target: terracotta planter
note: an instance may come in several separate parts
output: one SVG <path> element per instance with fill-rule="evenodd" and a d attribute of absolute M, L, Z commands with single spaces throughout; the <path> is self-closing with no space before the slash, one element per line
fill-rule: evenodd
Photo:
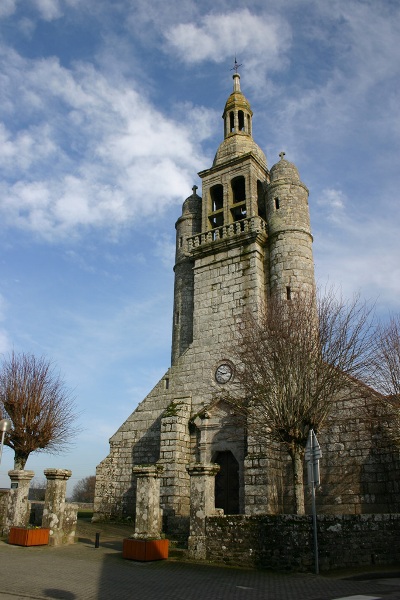
<path fill-rule="evenodd" d="M 47 545 L 49 542 L 49 534 L 50 530 L 47 528 L 41 528 L 33 529 L 22 527 L 11 527 L 9 532 L 8 541 L 9 544 L 25 546 Z"/>
<path fill-rule="evenodd" d="M 127 559 L 141 561 L 150 561 L 166 559 L 168 558 L 169 541 L 167 539 L 145 540 L 138 540 L 127 538 L 123 540 L 123 551 L 122 556 Z"/>

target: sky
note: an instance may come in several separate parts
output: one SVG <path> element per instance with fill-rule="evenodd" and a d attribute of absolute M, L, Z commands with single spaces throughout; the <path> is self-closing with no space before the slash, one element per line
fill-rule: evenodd
<path fill-rule="evenodd" d="M 400 146 L 400 3 L 396 0 L 201 0 L 0 0 L 0 354 L 26 352 L 52 359 L 75 397 L 79 418 L 71 433 L 71 450 L 58 456 L 32 454 L 26 465 L 42 481 L 45 467 L 72 469 L 69 492 L 80 478 L 94 474 L 96 465 L 108 454 L 108 440 L 170 366 L 175 223 L 194 184 L 201 186 L 197 172 L 209 168 L 223 136 L 222 110 L 232 89 L 232 69 L 236 55 L 240 66 L 241 88 L 253 107 L 253 137 L 266 154 L 269 168 L 278 161 L 281 150 L 297 167 L 308 189 L 318 285 L 333 285 L 349 298 L 355 293 L 372 302 L 381 318 L 400 312 Z M 0 485 L 9 486 L 7 471 L 13 467 L 13 452 L 5 447 L 0 468 Z"/>

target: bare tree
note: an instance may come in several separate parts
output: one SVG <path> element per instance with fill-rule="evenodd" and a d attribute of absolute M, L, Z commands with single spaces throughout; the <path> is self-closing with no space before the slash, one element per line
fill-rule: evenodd
<path fill-rule="evenodd" d="M 230 353 L 239 365 L 236 378 L 237 386 L 232 394 L 237 407 L 245 412 L 254 435 L 264 442 L 268 439 L 274 440 L 284 445 L 292 460 L 296 513 L 304 514 L 304 497 L 303 468 L 305 448 L 310 428 L 319 431 L 323 425 L 336 398 L 348 399 L 354 394 L 353 378 L 364 380 L 371 360 L 372 339 L 371 310 L 357 298 L 350 302 L 345 302 L 330 291 L 324 296 L 302 295 L 290 300 L 273 299 L 266 310 L 260 315 L 246 314 L 239 324 L 235 343 Z"/>
<path fill-rule="evenodd" d="M 0 370 L 0 418 L 9 418 L 12 423 L 12 428 L 6 435 L 4 443 L 14 450 L 14 469 L 24 469 L 27 459 L 32 452 L 41 451 L 51 453 L 59 453 L 69 445 L 74 430 L 72 426 L 77 416 L 74 410 L 74 401 L 60 376 L 49 360 L 43 357 L 38 358 L 33 355 L 24 353 L 18 354 L 13 353 L 9 356 L 4 358 Z"/>
<path fill-rule="evenodd" d="M 88 476 L 80 480 L 76 484 L 73 489 L 72 500 L 75 502 L 94 503 L 95 488 L 96 478 L 93 474 L 92 476 Z"/>
<path fill-rule="evenodd" d="M 381 404 L 384 417 L 381 421 L 385 425 L 385 429 L 394 443 L 400 447 L 400 315 L 396 316 L 392 316 L 386 324 L 380 324 L 377 329 L 376 336 L 376 345 L 374 359 L 374 368 L 371 375 L 371 384 L 384 395 Z"/>
<path fill-rule="evenodd" d="M 380 391 L 391 399 L 400 403 L 400 316 L 392 316 L 386 325 L 380 325 L 377 330 L 377 340 L 375 368 L 375 379 L 374 384 Z"/>

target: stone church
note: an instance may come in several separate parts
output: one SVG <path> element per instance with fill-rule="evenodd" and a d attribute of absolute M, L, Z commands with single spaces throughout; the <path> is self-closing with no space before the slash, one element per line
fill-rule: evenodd
<path fill-rule="evenodd" d="M 287 453 L 276 447 L 260 447 L 229 404 L 217 398 L 234 382 L 236 365 L 226 350 L 232 340 L 236 319 L 246 310 L 255 310 L 276 293 L 288 299 L 300 290 L 313 290 L 315 286 L 307 186 L 301 181 L 297 168 L 281 153 L 278 161 L 269 171 L 265 155 L 253 138 L 251 106 L 241 90 L 239 73 L 234 72 L 232 92 L 227 99 L 223 113 L 223 138 L 210 168 L 200 172 L 203 193 L 197 195 L 197 186 L 183 204 L 182 213 L 176 223 L 176 248 L 171 367 L 110 440 L 110 454 L 97 466 L 95 508 L 95 519 L 135 515 L 138 477 L 151 472 L 157 479 L 165 532 L 188 528 L 194 477 L 201 476 L 213 487 L 212 506 L 203 507 L 206 513 L 218 508 L 226 514 L 278 514 L 293 511 Z M 320 441 L 324 453 L 321 464 L 322 482 L 318 500 L 320 511 L 333 513 L 394 512 L 399 511 L 398 453 L 375 418 L 361 420 L 352 414 L 352 408 L 338 401 Z M 372 403 L 370 391 L 360 386 L 359 402 L 367 407 Z"/>

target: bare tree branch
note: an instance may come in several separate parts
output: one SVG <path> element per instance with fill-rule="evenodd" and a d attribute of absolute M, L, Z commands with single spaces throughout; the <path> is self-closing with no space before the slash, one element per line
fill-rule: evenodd
<path fill-rule="evenodd" d="M 392 316 L 388 324 L 379 326 L 377 332 L 377 341 L 375 371 L 375 385 L 385 395 L 391 397 L 400 404 L 400 316 Z"/>

